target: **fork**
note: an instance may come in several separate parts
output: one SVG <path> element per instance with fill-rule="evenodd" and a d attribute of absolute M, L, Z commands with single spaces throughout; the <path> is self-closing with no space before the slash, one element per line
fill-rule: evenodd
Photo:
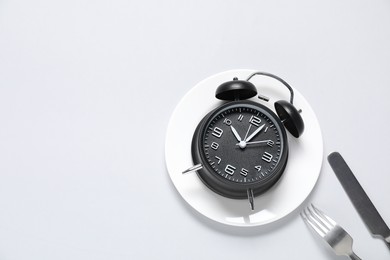
<path fill-rule="evenodd" d="M 336 222 L 321 211 L 312 204 L 301 212 L 301 216 L 305 222 L 319 234 L 330 246 L 337 255 L 344 255 L 348 256 L 351 260 L 362 260 L 353 252 L 352 248 L 353 240 L 351 236 L 340 226 Z"/>

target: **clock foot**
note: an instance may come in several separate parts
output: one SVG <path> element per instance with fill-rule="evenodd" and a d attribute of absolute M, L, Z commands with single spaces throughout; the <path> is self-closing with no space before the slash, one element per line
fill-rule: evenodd
<path fill-rule="evenodd" d="M 203 165 L 202 164 L 198 164 L 196 165 L 195 165 L 183 171 L 182 174 L 183 174 L 199 170 L 203 168 Z"/>
<path fill-rule="evenodd" d="M 249 202 L 252 212 L 254 209 L 254 196 L 253 191 L 252 189 L 248 189 L 247 192 Z"/>

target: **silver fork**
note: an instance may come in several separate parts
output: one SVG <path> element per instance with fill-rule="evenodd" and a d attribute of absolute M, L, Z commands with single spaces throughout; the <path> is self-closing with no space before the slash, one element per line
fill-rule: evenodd
<path fill-rule="evenodd" d="M 309 206 L 300 213 L 304 221 L 312 228 L 330 245 L 334 252 L 338 255 L 347 255 L 350 259 L 355 260 L 362 260 L 353 252 L 352 248 L 353 240 L 351 236 L 340 226 L 332 219 L 326 215 L 312 204 Z"/>

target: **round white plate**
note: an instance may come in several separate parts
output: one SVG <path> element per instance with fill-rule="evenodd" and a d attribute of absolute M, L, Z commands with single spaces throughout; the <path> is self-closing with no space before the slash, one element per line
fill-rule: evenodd
<path fill-rule="evenodd" d="M 193 165 L 191 154 L 191 140 L 196 127 L 203 117 L 210 111 L 225 102 L 215 99 L 215 90 L 221 83 L 231 80 L 235 77 L 246 79 L 255 70 L 232 70 L 214 75 L 200 82 L 185 95 L 174 110 L 167 129 L 165 155 L 168 173 L 175 187 L 185 201 L 197 211 L 208 218 L 223 224 L 238 226 L 258 226 L 273 222 L 287 215 L 296 209 L 307 197 L 314 187 L 320 173 L 323 155 L 323 145 L 320 127 L 316 117 L 309 104 L 298 91 L 294 88 L 294 104 L 298 109 L 302 109 L 302 115 L 305 125 L 305 130 L 302 136 L 296 139 L 288 133 L 289 149 L 290 149 L 288 163 L 284 173 L 278 183 L 265 193 L 255 198 L 255 211 L 250 210 L 248 200 L 238 200 L 226 198 L 215 193 L 206 187 L 200 180 L 195 172 L 184 174 L 182 172 Z M 262 103 L 274 111 L 273 105 L 275 101 L 283 99 L 289 100 L 290 94 L 287 88 L 275 79 L 262 76 L 255 76 L 250 80 L 257 87 L 258 93 L 270 98 L 269 102 L 262 101 L 255 97 L 250 100 Z"/>

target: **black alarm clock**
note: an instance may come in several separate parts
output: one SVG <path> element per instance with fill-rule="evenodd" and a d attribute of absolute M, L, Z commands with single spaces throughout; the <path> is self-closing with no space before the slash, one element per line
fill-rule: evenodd
<path fill-rule="evenodd" d="M 255 72 L 245 80 L 239 80 L 235 78 L 231 81 L 225 82 L 216 88 L 216 98 L 227 102 L 208 113 L 200 122 L 196 128 L 192 139 L 191 152 L 194 166 L 182 172 L 184 173 L 195 171 L 204 184 L 213 191 L 225 197 L 233 199 L 248 199 L 252 210 L 254 210 L 254 198 L 270 189 L 280 179 L 287 165 L 289 149 L 286 128 L 296 139 L 304 132 L 304 124 L 300 112 L 293 105 L 294 92 L 292 88 L 282 79 L 272 74 L 263 72 Z M 257 95 L 257 89 L 249 80 L 256 75 L 271 77 L 279 81 L 290 90 L 290 101 L 281 100 L 274 103 L 276 113 L 261 103 L 247 100 Z M 261 100 L 269 101 L 264 95 L 258 95 Z"/>

